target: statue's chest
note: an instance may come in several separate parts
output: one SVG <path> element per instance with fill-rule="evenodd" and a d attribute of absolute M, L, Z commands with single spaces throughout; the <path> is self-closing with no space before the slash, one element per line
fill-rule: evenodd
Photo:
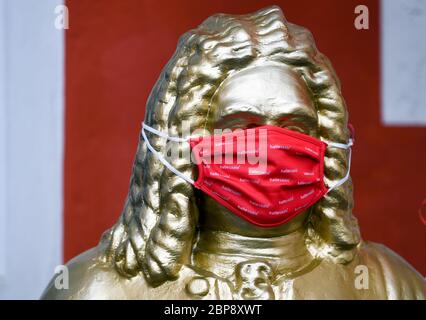
<path fill-rule="evenodd" d="M 184 281 L 185 293 L 185 299 L 208 299 L 221 300 L 225 299 L 242 300 L 280 300 L 315 299 L 353 299 L 357 297 L 356 288 L 352 285 L 352 280 L 343 274 L 334 270 L 325 270 L 320 268 L 312 272 L 292 277 L 275 277 L 271 276 L 268 266 L 262 263 L 256 263 L 247 264 L 238 269 L 233 277 L 226 279 L 214 276 L 214 275 L 205 276 L 195 273 L 187 274 Z"/>

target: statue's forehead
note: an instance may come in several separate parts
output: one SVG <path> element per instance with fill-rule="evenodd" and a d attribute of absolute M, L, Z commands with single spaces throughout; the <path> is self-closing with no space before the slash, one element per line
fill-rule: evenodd
<path fill-rule="evenodd" d="M 244 69 L 234 73 L 224 80 L 216 92 L 212 100 L 216 117 L 221 117 L 231 113 L 240 112 L 247 110 L 255 111 L 259 113 L 265 112 L 276 113 L 289 113 L 301 111 L 315 118 L 316 116 L 314 105 L 306 85 L 300 75 L 292 69 L 285 65 L 272 64 L 270 65 L 260 65 Z"/>

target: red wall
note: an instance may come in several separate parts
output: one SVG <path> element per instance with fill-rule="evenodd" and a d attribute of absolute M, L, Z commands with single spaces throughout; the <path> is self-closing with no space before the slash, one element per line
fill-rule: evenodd
<path fill-rule="evenodd" d="M 66 35 L 66 134 L 64 256 L 66 260 L 95 245 L 103 231 L 111 226 L 118 218 L 126 196 L 133 158 L 135 153 L 146 100 L 161 70 L 173 53 L 179 36 L 186 31 L 195 27 L 210 15 L 218 12 L 235 13 L 248 13 L 271 4 L 271 1 L 190 1 L 90 0 L 69 0 L 70 27 Z M 274 1 L 280 5 L 289 21 L 308 27 L 314 33 L 318 48 L 330 58 L 343 85 L 343 91 L 356 132 L 356 141 L 352 171 L 355 189 L 355 213 L 359 220 L 364 238 L 384 243 L 402 255 L 420 271 L 426 275 L 426 262 L 423 245 L 426 241 L 426 230 L 417 213 L 421 202 L 426 196 L 424 163 L 426 159 L 426 128 L 383 127 L 380 122 L 380 86 L 379 13 L 378 1 L 363 1 L 370 9 L 370 30 L 357 31 L 354 27 L 354 9 L 359 0 L 286 1 Z"/>

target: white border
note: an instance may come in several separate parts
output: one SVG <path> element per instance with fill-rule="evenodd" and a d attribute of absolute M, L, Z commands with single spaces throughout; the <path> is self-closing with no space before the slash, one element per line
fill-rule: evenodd
<path fill-rule="evenodd" d="M 62 197 L 63 148 L 64 70 L 64 31 L 55 29 L 55 8 L 62 1 L 54 0 L 33 1 L 17 0 L 0 0 L 3 28 L 3 46 L 0 56 L 3 70 L 0 85 L 3 89 L 0 121 L 6 122 L 6 126 L 0 125 L 1 157 L 0 164 L 0 174 L 7 176 L 0 190 L 2 199 L 6 198 L 7 206 L 3 205 L 0 226 L 5 232 L 0 232 L 0 240 L 4 243 L 3 260 L 5 265 L 3 279 L 0 283 L 0 299 L 23 299 L 38 298 L 54 273 L 55 267 L 62 262 Z"/>
<path fill-rule="evenodd" d="M 407 1 L 397 0 L 382 0 L 380 9 L 381 15 L 381 67 L 382 111 L 381 115 L 383 124 L 391 126 L 426 126 L 426 120 L 426 0 L 411 0 Z"/>
<path fill-rule="evenodd" d="M 6 272 L 6 261 L 7 257 L 6 250 L 6 226 L 7 222 L 6 218 L 7 206 L 7 198 L 6 194 L 7 190 L 7 169 L 7 128 L 6 115 L 7 117 L 6 108 L 6 79 L 5 81 L 6 73 L 6 64 L 5 47 L 6 35 L 5 28 L 6 22 L 5 3 L 0 0 L 0 287 L 2 282 L 3 283 Z"/>

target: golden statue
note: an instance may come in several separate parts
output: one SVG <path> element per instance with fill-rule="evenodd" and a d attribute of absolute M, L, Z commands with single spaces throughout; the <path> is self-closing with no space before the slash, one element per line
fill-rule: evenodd
<path fill-rule="evenodd" d="M 134 163 L 129 192 L 122 215 L 113 228 L 105 232 L 98 246 L 69 261 L 69 289 L 56 289 L 54 277 L 43 294 L 43 299 L 426 299 L 426 280 L 404 260 L 385 246 L 361 240 L 356 218 L 352 214 L 352 184 L 350 180 L 333 190 L 304 212 L 285 224 L 268 228 L 259 227 L 239 217 L 165 167 L 141 138 Z M 205 134 L 211 134 L 215 128 L 248 128 L 268 124 L 298 131 L 325 141 L 347 142 L 349 138 L 347 123 L 348 116 L 338 80 L 330 63 L 316 48 L 311 34 L 307 29 L 287 22 L 279 7 L 272 6 L 248 15 L 216 14 L 181 37 L 175 54 L 162 72 L 148 100 L 145 121 L 150 126 L 171 136 L 182 136 L 181 121 L 189 121 L 192 128 L 204 130 Z M 326 185 L 330 185 L 346 176 L 350 165 L 347 150 L 330 148 L 326 150 L 324 172 Z M 149 143 L 160 153 L 165 153 L 167 139 L 148 132 Z M 188 177 L 197 178 L 195 166 L 176 160 L 173 166 Z M 182 151 L 190 146 L 184 143 L 178 143 Z"/>

